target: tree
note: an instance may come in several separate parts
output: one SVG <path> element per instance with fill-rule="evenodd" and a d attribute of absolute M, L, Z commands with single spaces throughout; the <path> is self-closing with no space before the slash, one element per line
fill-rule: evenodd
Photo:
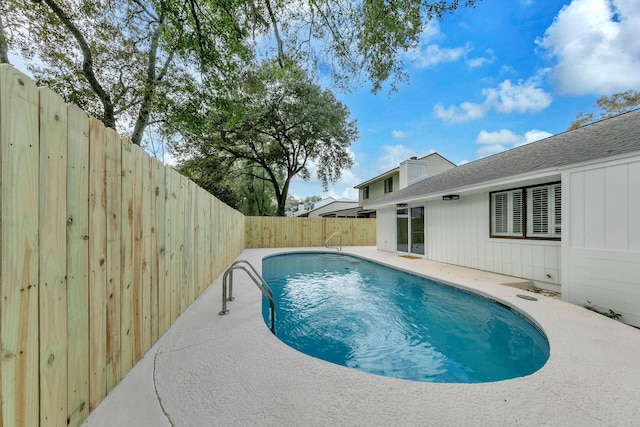
<path fill-rule="evenodd" d="M 585 125 L 629 111 L 640 106 L 640 92 L 632 90 L 627 90 L 627 91 L 613 94 L 609 97 L 603 95 L 601 98 L 597 99 L 595 108 L 600 109 L 599 117 L 595 117 L 593 113 L 585 113 L 581 112 L 576 116 L 576 120 L 571 123 L 568 130 L 576 129 Z"/>
<path fill-rule="evenodd" d="M 256 173 L 251 167 L 245 171 L 246 175 L 268 182 L 273 188 L 277 204 L 276 215 L 283 216 L 291 179 L 295 176 L 300 176 L 304 179 L 310 179 L 310 161 L 315 162 L 318 178 L 324 187 L 340 178 L 343 169 L 351 167 L 353 161 L 347 149 L 357 136 L 356 121 L 349 121 L 349 113 L 346 107 L 338 101 L 330 91 L 322 89 L 311 81 L 306 72 L 295 64 L 289 63 L 282 69 L 276 62 L 265 62 L 261 66 L 249 69 L 237 85 L 231 86 L 225 94 L 212 94 L 204 85 L 187 103 L 175 107 L 170 125 L 181 135 L 181 139 L 173 142 L 174 155 L 184 160 L 224 155 L 229 162 L 242 162 L 260 169 L 264 174 Z"/>
<path fill-rule="evenodd" d="M 357 1 L 349 0 L 246 0 L 241 12 L 254 37 L 256 49 L 267 59 L 276 60 L 282 69 L 289 60 L 297 62 L 311 75 L 330 76 L 335 88 L 349 89 L 364 79 L 371 81 L 373 93 L 378 92 L 385 81 L 390 81 L 392 91 L 397 83 L 406 79 L 407 74 L 404 68 L 404 52 L 416 46 L 427 23 L 432 19 L 439 19 L 463 6 L 472 7 L 481 0 L 402 0 L 396 1 L 374 0 Z M 190 0 L 198 5 L 209 4 L 213 0 Z"/>
<path fill-rule="evenodd" d="M 0 63 L 9 63 L 8 52 L 8 45 L 4 25 L 2 19 L 2 13 L 0 13 Z M 1 8 L 0 12 L 2 12 Z"/>
<path fill-rule="evenodd" d="M 288 194 L 285 206 L 285 211 L 293 212 L 297 211 L 299 205 L 301 204 L 303 205 L 319 201 L 323 199 L 321 196 L 308 196 L 300 200 L 299 200 L 292 196 Z"/>
<path fill-rule="evenodd" d="M 189 85 L 198 84 L 203 76 L 220 89 L 229 84 L 253 57 L 256 50 L 263 58 L 275 59 L 282 69 L 290 60 L 302 64 L 311 75 L 332 76 L 335 87 L 349 88 L 364 78 L 371 80 L 373 92 L 377 92 L 385 81 L 390 80 L 392 88 L 406 77 L 403 61 L 403 52 L 415 46 L 426 23 L 456 9 L 461 5 L 473 7 L 478 0 L 405 0 L 390 2 L 375 0 L 356 2 L 349 0 L 64 0 L 3 0 L 0 4 L 0 60 L 8 61 L 7 50 L 19 50 L 27 60 L 36 59 L 28 65 L 38 84 L 47 85 L 62 95 L 66 101 L 76 104 L 122 133 L 129 135 L 134 143 L 142 144 L 147 127 L 163 123 L 167 102 L 183 102 L 189 95 Z M 5 34 L 5 28 L 13 28 L 12 34 Z M 248 45 L 252 34 L 254 44 Z"/>
<path fill-rule="evenodd" d="M 205 157 L 196 157 L 182 162 L 177 169 L 181 174 L 190 178 L 197 184 L 223 202 L 247 216 L 272 216 L 275 212 L 275 196 L 272 186 L 263 179 L 256 179 L 253 175 L 260 174 L 264 175 L 264 171 L 258 170 L 246 162 L 230 162 L 223 156 L 212 155 Z M 248 167 L 253 169 L 250 173 L 246 173 Z"/>
<path fill-rule="evenodd" d="M 217 4 L 213 0 L 195 10 L 190 0 L 154 2 L 150 0 L 34 0 L 30 1 L 3 0 L 13 6 L 7 15 L 12 23 L 19 23 L 22 31 L 14 31 L 13 48 L 19 49 L 25 58 L 35 58 L 28 67 L 39 84 L 50 86 L 68 102 L 76 104 L 103 121 L 105 125 L 130 136 L 135 144 L 141 145 L 148 126 L 162 122 L 162 114 L 167 98 L 180 97 L 184 87 L 194 78 L 189 72 L 196 54 L 205 70 L 212 71 L 218 64 L 221 70 L 225 70 L 248 50 L 241 48 L 244 37 L 238 32 L 236 18 L 224 12 L 241 0 L 224 1 L 225 9 L 212 10 Z M 198 34 L 198 47 L 193 44 L 194 32 Z M 198 52 L 198 48 L 206 49 L 207 53 Z"/>

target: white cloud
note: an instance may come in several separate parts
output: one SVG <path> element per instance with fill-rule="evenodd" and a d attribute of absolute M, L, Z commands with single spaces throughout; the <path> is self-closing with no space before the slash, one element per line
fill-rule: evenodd
<path fill-rule="evenodd" d="M 558 61 L 552 72 L 552 76 L 561 92 L 578 95 L 587 94 L 606 95 L 630 89 L 640 89 L 640 9 L 640 3 L 636 0 L 573 0 L 570 4 L 562 8 L 542 38 L 537 39 L 536 43 Z"/>
<path fill-rule="evenodd" d="M 497 111 L 504 113 L 518 112 L 522 113 L 527 112 L 535 112 L 540 111 L 546 108 L 551 104 L 552 98 L 550 94 L 546 92 L 541 88 L 536 86 L 539 84 L 536 77 L 525 82 L 520 81 L 516 84 L 512 84 L 510 80 L 506 80 L 500 84 L 498 88 L 485 89 L 481 92 L 486 96 L 487 102 L 491 103 Z"/>
<path fill-rule="evenodd" d="M 464 102 L 458 106 L 445 107 L 441 104 L 435 105 L 433 111 L 435 116 L 442 120 L 457 123 L 480 119 L 484 117 L 488 112 L 492 108 L 501 113 L 519 112 L 520 113 L 541 111 L 549 106 L 552 101 L 551 95 L 539 87 L 541 76 L 536 76 L 526 81 L 519 81 L 515 84 L 508 80 L 503 81 L 497 88 L 486 88 L 481 91 L 485 98 L 481 104 Z"/>
<path fill-rule="evenodd" d="M 477 154 L 479 158 L 485 157 L 504 151 L 508 148 L 501 144 L 493 144 L 491 145 L 483 145 L 481 148 L 477 149 L 476 154 Z"/>
<path fill-rule="evenodd" d="M 502 65 L 500 69 L 500 74 L 517 74 L 515 70 L 512 66 L 506 65 Z"/>
<path fill-rule="evenodd" d="M 495 154 L 506 150 L 520 146 L 546 138 L 553 135 L 548 132 L 535 129 L 526 132 L 522 135 L 519 135 L 510 130 L 504 129 L 497 131 L 490 132 L 484 130 L 480 131 L 476 139 L 476 143 L 481 144 L 481 147 L 477 149 L 476 154 L 480 158 Z"/>
<path fill-rule="evenodd" d="M 445 107 L 440 104 L 435 105 L 433 109 L 435 116 L 444 121 L 459 123 L 483 118 L 491 107 L 490 103 L 476 104 L 468 102 L 464 102 L 459 106 L 453 106 Z"/>
<path fill-rule="evenodd" d="M 358 190 L 354 188 L 350 187 L 346 188 L 340 193 L 336 192 L 334 188 L 330 188 L 327 192 L 323 193 L 323 197 L 331 197 L 337 200 L 340 199 L 349 199 L 357 201 L 359 196 L 358 194 Z"/>
<path fill-rule="evenodd" d="M 476 68 L 493 63 L 496 58 L 493 49 L 486 49 L 487 57 L 478 57 L 467 60 L 467 65 L 471 68 Z"/>
<path fill-rule="evenodd" d="M 517 135 L 513 132 L 507 129 L 503 129 L 495 132 L 488 132 L 484 130 L 480 131 L 480 132 L 475 141 L 480 144 L 514 144 L 520 141 L 521 137 Z"/>
<path fill-rule="evenodd" d="M 442 63 L 457 61 L 471 51 L 470 45 L 468 44 L 463 47 L 451 48 L 442 48 L 435 44 L 431 44 L 426 46 L 421 46 L 416 49 L 408 51 L 406 55 L 410 62 L 417 68 L 430 68 Z"/>
<path fill-rule="evenodd" d="M 416 155 L 413 149 L 406 147 L 403 145 L 386 145 L 381 147 L 384 154 L 378 159 L 379 171 L 384 172 L 397 167 L 401 162 L 410 158 L 411 157 Z"/>
<path fill-rule="evenodd" d="M 526 144 L 547 138 L 554 135 L 548 132 L 535 129 L 534 129 L 525 133 L 524 138 L 525 136 L 525 142 L 518 145 L 522 145 Z"/>
<path fill-rule="evenodd" d="M 437 21 L 431 20 L 421 35 L 418 44 L 415 48 L 407 50 L 404 55 L 407 61 L 411 63 L 417 68 L 431 68 L 441 63 L 450 62 L 454 62 L 466 56 L 471 50 L 471 45 L 467 44 L 461 47 L 447 48 L 440 47 L 437 43 L 433 43 L 434 39 L 442 38 L 444 37 L 439 28 Z"/>
<path fill-rule="evenodd" d="M 400 140 L 411 136 L 413 135 L 413 132 L 409 131 L 393 130 L 391 133 L 392 137 L 396 140 Z"/>
<path fill-rule="evenodd" d="M 357 175 L 357 173 L 352 169 L 348 170 L 344 170 L 342 171 L 342 175 L 339 181 L 341 185 L 342 184 L 347 185 L 354 186 L 364 181 Z"/>

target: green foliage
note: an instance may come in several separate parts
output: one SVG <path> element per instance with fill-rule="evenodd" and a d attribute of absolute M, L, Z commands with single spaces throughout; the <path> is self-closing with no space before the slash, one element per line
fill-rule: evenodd
<path fill-rule="evenodd" d="M 617 320 L 619 320 L 622 315 L 610 309 L 607 311 L 600 311 L 598 307 L 594 305 L 589 301 L 587 301 L 584 305 L 585 308 L 610 318 Z"/>
<path fill-rule="evenodd" d="M 444 14 L 452 12 L 462 5 L 473 7 L 478 0 L 400 0 L 396 1 L 374 0 L 359 1 L 347 0 L 261 0 L 249 3 L 254 32 L 272 42 L 267 44 L 265 56 L 273 58 L 274 54 L 281 62 L 290 59 L 304 65 L 310 74 L 331 77 L 333 87 L 349 90 L 364 79 L 371 82 L 373 92 L 379 92 L 384 82 L 390 82 L 392 91 L 397 88 L 397 83 L 408 78 L 404 68 L 404 53 L 417 45 L 421 34 L 429 20 L 442 18 Z"/>
<path fill-rule="evenodd" d="M 251 167 L 244 162 L 231 163 L 222 157 L 212 155 L 207 157 L 195 158 L 183 162 L 177 169 L 181 174 L 190 178 L 197 184 L 223 202 L 247 216 L 271 216 L 275 214 L 276 207 L 274 201 L 273 187 L 263 180 L 254 178 L 252 174 L 260 174 L 259 170 L 250 175 L 244 172 Z"/>
<path fill-rule="evenodd" d="M 160 2 L 152 0 L 40 0 L 36 1 L 4 0 L 2 8 L 6 14 L 9 46 L 27 59 L 29 68 L 39 85 L 50 86 L 68 102 L 76 104 L 122 134 L 130 136 L 134 143 L 141 145 L 147 126 L 163 122 L 166 105 L 188 97 L 191 81 L 198 78 L 194 71 L 199 70 L 209 73 L 209 83 L 218 83 L 250 58 L 250 50 L 244 43 L 247 39 L 246 31 L 242 31 L 233 7 L 244 4 L 244 0 L 207 1 L 195 8 L 195 2 L 184 0 L 164 0 Z"/>
<path fill-rule="evenodd" d="M 596 117 L 594 113 L 585 113 L 581 112 L 576 116 L 576 120 L 570 124 L 569 130 L 573 130 L 596 121 L 615 116 L 634 109 L 640 106 L 640 92 L 632 90 L 614 94 L 609 97 L 603 96 L 596 101 L 596 106 L 600 111 L 599 116 Z"/>
<path fill-rule="evenodd" d="M 352 163 L 348 148 L 358 135 L 355 121 L 349 121 L 349 111 L 343 104 L 336 100 L 332 93 L 315 85 L 295 63 L 287 62 L 284 68 L 274 62 L 265 62 L 260 66 L 247 70 L 236 86 L 231 84 L 226 92 L 213 91 L 206 84 L 194 91 L 193 96 L 182 105 L 175 105 L 169 124 L 172 130 L 180 133 L 181 139 L 174 140 L 173 149 L 175 155 L 184 160 L 217 156 L 230 163 L 243 162 L 252 167 L 245 170 L 244 174 L 269 183 L 273 188 L 277 205 L 277 215 L 283 215 L 290 182 L 295 175 L 308 180 L 310 176 L 309 162 L 313 161 L 317 169 L 317 177 L 326 189 L 329 182 L 336 182 L 341 176 L 342 170 L 351 167 Z"/>
<path fill-rule="evenodd" d="M 317 202 L 323 199 L 323 197 L 314 195 L 312 196 L 307 196 L 303 199 L 299 200 L 292 196 L 288 194 L 285 206 L 285 211 L 295 212 L 300 204 L 304 205 Z"/>

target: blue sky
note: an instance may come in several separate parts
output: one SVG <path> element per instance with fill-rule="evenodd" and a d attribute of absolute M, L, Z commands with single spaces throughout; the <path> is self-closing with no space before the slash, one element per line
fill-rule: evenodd
<path fill-rule="evenodd" d="M 484 0 L 474 9 L 463 8 L 439 22 L 432 22 L 423 36 L 420 48 L 407 54 L 407 69 L 411 78 L 389 97 L 385 91 L 373 96 L 366 85 L 352 94 L 335 94 L 350 109 L 352 118 L 358 121 L 359 138 L 351 147 L 355 162 L 353 169 L 344 172 L 342 180 L 324 193 L 318 182 L 294 180 L 289 193 L 299 198 L 311 195 L 358 198 L 353 186 L 394 167 L 411 156 L 422 156 L 436 151 L 457 165 L 565 131 L 578 112 L 591 112 L 597 98 L 630 89 L 640 90 L 640 0 Z"/>

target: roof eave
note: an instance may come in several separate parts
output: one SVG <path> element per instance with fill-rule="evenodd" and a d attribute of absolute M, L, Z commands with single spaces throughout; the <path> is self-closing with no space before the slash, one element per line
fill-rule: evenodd
<path fill-rule="evenodd" d="M 364 205 L 362 209 L 374 210 L 399 204 L 409 204 L 432 200 L 439 200 L 443 195 L 453 194 L 457 194 L 461 195 L 489 191 L 493 191 L 506 188 L 512 185 L 515 187 L 521 185 L 535 185 L 534 183 L 557 177 L 560 173 L 560 168 L 554 167 L 538 171 L 508 177 L 465 186 L 448 188 L 436 191 L 431 193 L 403 198 L 393 199 L 380 203 L 373 203 L 369 205 Z"/>

